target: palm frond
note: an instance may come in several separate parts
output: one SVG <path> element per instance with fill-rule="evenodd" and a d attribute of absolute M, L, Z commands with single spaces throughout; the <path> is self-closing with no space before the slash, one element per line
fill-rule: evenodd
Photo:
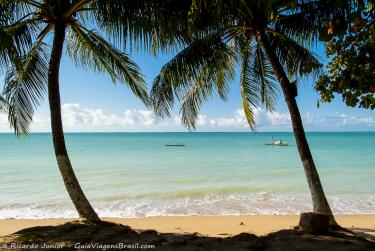
<path fill-rule="evenodd" d="M 109 38 L 117 45 L 121 44 L 125 46 L 130 42 L 129 39 L 133 41 L 139 41 L 140 44 L 145 43 L 145 47 L 149 48 L 149 42 L 151 38 L 153 28 L 147 23 L 146 15 L 150 15 L 149 11 L 143 3 L 145 1 L 131 0 L 128 1 L 114 0 L 109 1 L 101 0 L 90 3 L 89 7 L 94 9 L 93 15 L 94 19 L 97 24 L 99 29 L 105 31 Z"/>
<path fill-rule="evenodd" d="M 333 0 L 322 1 L 310 0 L 300 1 L 294 9 L 290 8 L 282 8 L 284 13 L 279 13 L 278 19 L 275 25 L 275 30 L 286 35 L 287 36 L 305 47 L 311 49 L 313 45 L 317 43 L 320 29 L 325 25 L 324 21 L 337 16 L 345 15 L 345 13 L 350 13 L 353 1 L 340 1 L 340 4 L 337 4 L 337 1 Z M 283 6 L 289 6 L 285 2 Z"/>
<path fill-rule="evenodd" d="M 48 69 L 48 47 L 43 43 L 36 43 L 29 53 L 20 59 L 22 63 L 22 67 L 12 66 L 7 72 L 5 78 L 5 82 L 3 94 L 6 100 L 8 117 L 11 126 L 17 135 L 28 132 L 30 123 L 32 122 L 33 115 L 36 107 L 38 107 L 46 92 Z"/>
<path fill-rule="evenodd" d="M 278 89 L 277 80 L 275 76 L 271 65 L 260 44 L 261 43 L 257 43 L 256 47 L 256 51 L 253 59 L 253 66 L 252 81 L 256 83 L 260 84 L 260 92 L 261 104 L 265 106 L 268 111 L 274 111 L 278 95 L 277 94 Z"/>
<path fill-rule="evenodd" d="M 40 28 L 39 24 L 36 20 L 32 19 L 25 19 L 27 20 L 20 21 L 4 27 L 4 30 L 12 37 L 14 46 L 18 52 L 18 53 L 22 54 L 26 54 L 29 50 L 30 51 L 35 41 L 40 33 Z M 42 25 L 42 27 L 44 26 L 46 25 Z"/>
<path fill-rule="evenodd" d="M 69 56 L 77 66 L 80 66 L 86 69 L 91 69 L 97 72 L 110 74 L 109 75 L 114 83 L 119 82 L 128 86 L 132 91 L 144 104 L 149 105 L 149 102 L 147 88 L 145 82 L 138 66 L 129 58 L 127 54 L 123 53 L 110 44 L 95 31 L 91 31 L 77 25 L 73 25 L 71 28 L 71 35 L 68 40 L 67 51 Z"/>
<path fill-rule="evenodd" d="M 170 115 L 169 111 L 173 107 L 174 95 L 186 104 L 184 110 L 188 109 L 187 105 L 192 100 L 196 100 L 194 107 L 192 106 L 191 110 L 197 110 L 201 102 L 208 96 L 207 85 L 203 90 L 199 90 L 196 85 L 208 84 L 212 86 L 216 86 L 220 96 L 225 99 L 228 88 L 227 82 L 234 77 L 234 64 L 235 56 L 233 52 L 221 39 L 217 34 L 213 34 L 202 39 L 196 39 L 187 47 L 179 53 L 161 69 L 159 74 L 154 81 L 151 93 L 151 102 L 156 114 L 162 117 Z M 191 128 L 194 123 L 194 116 L 191 116 L 191 123 L 185 123 Z M 191 114 L 196 114 L 196 112 L 191 112 Z M 196 93 L 200 91 L 200 94 Z"/>
<path fill-rule="evenodd" d="M 107 35 L 112 43 L 123 48 L 154 52 L 161 51 L 176 52 L 177 49 L 182 49 L 181 44 L 186 40 L 187 26 L 186 18 L 190 7 L 190 1 L 184 1 L 172 0 L 160 1 L 138 0 L 129 0 L 125 1 L 119 0 L 98 0 L 88 4 L 89 8 L 93 9 L 93 18 L 99 29 Z"/>
<path fill-rule="evenodd" d="M 261 98 L 259 94 L 260 94 L 260 87 L 259 83 L 253 81 L 253 66 L 251 63 L 251 56 L 253 56 L 254 44 L 246 44 L 241 50 L 241 59 L 240 84 L 241 100 L 244 113 L 249 126 L 254 132 L 255 128 L 255 121 L 254 117 L 253 108 L 257 107 L 260 102 Z"/>
<path fill-rule="evenodd" d="M 241 60 L 240 79 L 240 83 L 241 99 L 244 112 L 249 125 L 252 130 L 255 130 L 255 123 L 253 109 L 264 105 L 267 111 L 274 111 L 277 99 L 278 89 L 277 80 L 274 75 L 272 68 L 259 42 L 255 39 L 245 40 L 243 39 L 238 41 L 238 50 L 240 53 Z"/>
<path fill-rule="evenodd" d="M 275 32 L 268 36 L 271 43 L 275 49 L 277 55 L 280 61 L 289 75 L 299 78 L 309 76 L 318 76 L 321 72 L 322 65 L 317 55 L 312 52 L 292 39 L 280 33 L 275 33 Z"/>
<path fill-rule="evenodd" d="M 0 74 L 2 74 L 4 70 L 11 63 L 10 58 L 15 58 L 16 56 L 16 48 L 14 47 L 13 40 L 9 33 L 4 30 L 3 27 L 0 27 Z"/>
<path fill-rule="evenodd" d="M 190 130 L 195 129 L 196 120 L 197 120 L 201 106 L 211 97 L 215 89 L 222 100 L 227 100 L 227 96 L 229 89 L 228 83 L 234 78 L 234 59 L 230 53 L 222 58 L 218 57 L 208 63 L 202 71 L 200 75 L 195 80 L 193 85 L 184 92 L 180 111 L 183 123 Z"/>
<path fill-rule="evenodd" d="M 8 24 L 12 16 L 12 12 L 14 8 L 13 6 L 2 1 L 0 1 L 0 26 L 3 26 Z"/>
<path fill-rule="evenodd" d="M 21 65 L 19 58 L 28 53 L 31 49 L 34 43 L 39 39 L 38 36 L 44 37 L 47 34 L 40 34 L 40 30 L 39 23 L 34 19 L 27 19 L 13 23 L 0 26 L 0 61 L 1 65 L 0 67 L 0 71 L 13 64 Z"/>
<path fill-rule="evenodd" d="M 1 22 L 2 21 L 1 25 L 7 25 L 18 22 L 29 16 L 34 13 L 36 13 L 36 7 L 34 3 L 32 3 L 36 1 L 13 0 L 1 0 L 0 5 L 0 15 L 5 18 L 0 18 Z"/>
<path fill-rule="evenodd" d="M 206 71 L 201 74 L 192 86 L 188 91 L 186 95 L 183 97 L 181 105 L 180 112 L 182 120 L 182 124 L 188 127 L 189 131 L 195 129 L 196 120 L 197 120 L 201 106 L 201 105 L 211 97 L 213 93 L 214 83 L 208 79 L 210 75 L 209 69 L 206 68 Z"/>
<path fill-rule="evenodd" d="M 8 102 L 6 102 L 5 98 L 2 97 L 2 95 L 0 95 L 0 112 L 4 112 L 6 109 L 6 103 Z"/>

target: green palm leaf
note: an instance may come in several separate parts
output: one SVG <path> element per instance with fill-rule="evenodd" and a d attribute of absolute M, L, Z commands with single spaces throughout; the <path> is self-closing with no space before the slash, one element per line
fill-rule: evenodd
<path fill-rule="evenodd" d="M 259 92 L 259 85 L 255 84 L 255 86 L 253 80 L 254 74 L 252 68 L 251 61 L 251 57 L 253 46 L 246 45 L 241 51 L 241 55 L 242 63 L 241 61 L 240 83 L 241 99 L 242 105 L 247 122 L 251 129 L 255 131 L 255 123 L 253 109 L 255 107 L 259 104 L 260 99 Z"/>
<path fill-rule="evenodd" d="M 145 51 L 152 51 L 155 53 L 159 51 L 170 52 L 176 52 L 176 44 L 180 50 L 186 41 L 187 26 L 185 21 L 190 5 L 190 1 L 181 1 L 171 0 L 161 1 L 139 0 L 112 0 L 110 1 L 104 0 L 91 1 L 88 7 L 94 9 L 93 17 L 99 28 L 104 31 L 111 41 L 117 46 L 121 46 L 138 49 Z"/>
<path fill-rule="evenodd" d="M 227 54 L 216 55 L 216 57 L 207 62 L 206 66 L 202 69 L 201 73 L 194 82 L 192 86 L 179 96 L 183 96 L 180 112 L 182 116 L 182 123 L 190 129 L 195 129 L 196 121 L 198 117 L 199 111 L 203 103 L 211 97 L 215 89 L 221 99 L 226 100 L 229 88 L 228 84 L 234 77 L 234 58 L 229 49 L 227 48 Z"/>
<path fill-rule="evenodd" d="M 169 110 L 173 107 L 174 95 L 182 102 L 183 107 L 181 111 L 183 115 L 183 122 L 191 128 L 194 128 L 197 112 L 202 102 L 208 98 L 212 93 L 214 86 L 221 97 L 225 100 L 228 88 L 227 84 L 234 76 L 234 64 L 235 56 L 232 50 L 215 34 L 201 39 L 197 39 L 179 53 L 161 69 L 161 71 L 154 81 L 151 93 L 151 100 L 155 113 L 160 116 L 170 116 Z"/>
<path fill-rule="evenodd" d="M 278 92 L 277 94 L 278 89 L 277 80 L 273 72 L 272 67 L 261 46 L 260 43 L 257 43 L 256 48 L 256 55 L 252 58 L 254 59 L 253 64 L 253 83 L 260 85 L 260 89 L 261 105 L 265 105 L 266 109 L 270 111 L 275 111 L 275 104 L 277 100 Z"/>
<path fill-rule="evenodd" d="M 0 112 L 2 112 L 6 110 L 6 104 L 7 102 L 5 98 L 3 98 L 0 94 Z"/>
<path fill-rule="evenodd" d="M 10 57 L 16 57 L 14 56 L 10 56 L 15 54 L 15 47 L 14 47 L 12 38 L 9 33 L 5 31 L 1 26 L 0 28 L 0 72 L 1 74 L 9 63 L 10 65 Z"/>
<path fill-rule="evenodd" d="M 28 132 L 30 123 L 32 122 L 32 118 L 36 107 L 38 107 L 46 92 L 48 65 L 48 47 L 43 43 L 37 43 L 27 55 L 20 59 L 22 63 L 22 67 L 14 66 L 7 71 L 5 78 L 5 82 L 3 94 L 7 101 L 7 106 L 8 118 L 11 126 L 17 135 Z"/>
<path fill-rule="evenodd" d="M 280 33 L 272 33 L 269 37 L 271 44 L 273 44 L 276 52 L 280 61 L 283 65 L 288 74 L 294 76 L 298 78 L 311 75 L 316 76 L 320 75 L 322 65 L 318 57 L 312 52 L 292 39 Z"/>
<path fill-rule="evenodd" d="M 129 58 L 127 54 L 121 52 L 110 44 L 96 32 L 85 29 L 82 26 L 76 25 L 71 26 L 71 35 L 68 40 L 67 51 L 70 58 L 74 61 L 77 66 L 80 66 L 86 69 L 91 69 L 97 72 L 110 74 L 109 75 L 114 83 L 120 82 L 126 84 L 141 101 L 147 105 L 149 104 L 148 94 L 145 82 L 138 66 Z"/>

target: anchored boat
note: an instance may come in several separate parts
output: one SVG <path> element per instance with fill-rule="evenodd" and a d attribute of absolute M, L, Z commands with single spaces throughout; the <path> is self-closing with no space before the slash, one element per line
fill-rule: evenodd
<path fill-rule="evenodd" d="M 265 145 L 269 145 L 280 146 L 288 146 L 288 142 L 281 140 L 275 140 L 277 141 L 269 142 L 265 143 Z"/>
<path fill-rule="evenodd" d="M 181 147 L 185 146 L 185 144 L 179 143 L 175 144 L 165 144 L 166 147 Z"/>

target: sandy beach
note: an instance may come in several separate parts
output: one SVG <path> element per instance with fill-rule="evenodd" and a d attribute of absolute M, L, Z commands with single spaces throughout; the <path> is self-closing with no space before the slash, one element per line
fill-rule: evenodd
<path fill-rule="evenodd" d="M 264 215 L 247 215 L 245 216 L 166 216 L 138 218 L 103 218 L 106 220 L 127 225 L 135 229 L 139 229 L 143 230 L 150 229 L 165 233 L 197 233 L 213 237 L 226 237 L 236 235 L 243 232 L 252 233 L 258 235 L 265 235 L 269 233 L 283 229 L 288 229 L 292 228 L 298 224 L 299 216 L 295 215 L 276 215 L 272 216 Z M 35 226 L 59 225 L 75 219 L 4 219 L 0 221 L 0 236 L 8 235 L 22 229 Z M 366 215 L 340 215 L 336 216 L 338 223 L 343 227 L 373 235 L 375 235 L 375 214 L 370 214 Z"/>

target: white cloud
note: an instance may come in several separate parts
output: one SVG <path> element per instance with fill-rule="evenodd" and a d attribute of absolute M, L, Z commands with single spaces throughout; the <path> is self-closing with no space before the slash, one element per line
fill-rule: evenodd
<path fill-rule="evenodd" d="M 340 118 L 341 118 L 343 124 L 346 125 L 346 124 L 353 125 L 361 125 L 374 126 L 375 124 L 375 118 L 371 117 L 364 118 L 364 117 L 349 116 L 344 114 L 340 114 Z"/>
<path fill-rule="evenodd" d="M 362 128 L 375 129 L 375 117 L 367 117 L 351 116 L 344 114 L 336 114 L 332 116 L 319 117 L 311 115 L 310 113 L 304 113 L 302 116 L 305 125 L 307 125 L 311 128 L 315 128 L 323 130 L 326 129 L 340 129 L 361 127 Z"/>
<path fill-rule="evenodd" d="M 85 108 L 77 103 L 67 103 L 62 106 L 64 129 L 67 132 L 114 131 L 186 131 L 186 128 L 181 125 L 181 116 L 175 116 L 170 119 L 162 120 L 158 119 L 152 111 L 134 109 L 130 110 L 126 110 L 121 114 L 117 114 L 109 113 L 102 109 L 91 109 Z M 315 116 L 310 113 L 304 113 L 302 116 L 306 130 L 312 131 L 333 130 L 375 130 L 375 117 L 363 117 L 351 116 L 344 114 L 336 114 L 332 116 Z M 232 115 L 214 118 L 203 114 L 198 116 L 197 125 L 197 130 L 202 131 L 242 131 L 249 130 L 245 116 L 242 109 L 238 109 Z M 291 121 L 288 113 L 278 112 L 268 112 L 261 108 L 254 108 L 254 116 L 257 123 L 256 127 L 258 131 L 291 131 Z M 48 117 L 42 117 L 36 116 L 31 127 L 31 131 L 50 131 L 50 122 Z M 9 131 L 9 125 L 5 114 L 0 114 L 0 132 L 5 132 Z"/>
<path fill-rule="evenodd" d="M 33 121 L 33 122 L 30 127 L 30 130 L 33 131 L 49 131 L 50 126 L 50 122 L 49 119 L 45 119 L 38 116 L 34 116 Z M 0 132 L 10 132 L 10 126 L 8 120 L 7 115 L 3 113 L 0 113 Z"/>
<path fill-rule="evenodd" d="M 6 125 L 8 124 L 8 122 L 6 114 L 2 113 L 0 113 L 0 125 L 3 125 L 1 126 Z"/>
<path fill-rule="evenodd" d="M 271 125 L 276 126 L 290 126 L 291 122 L 290 115 L 286 113 L 280 113 L 276 112 L 270 113 L 272 112 L 267 112 L 267 117 Z"/>
<path fill-rule="evenodd" d="M 152 111 L 144 110 L 126 110 L 122 115 L 110 114 L 101 109 L 91 109 L 83 108 L 77 103 L 70 103 L 62 105 L 62 112 L 64 127 L 66 131 L 114 131 L 145 130 L 154 128 L 160 123 Z"/>

